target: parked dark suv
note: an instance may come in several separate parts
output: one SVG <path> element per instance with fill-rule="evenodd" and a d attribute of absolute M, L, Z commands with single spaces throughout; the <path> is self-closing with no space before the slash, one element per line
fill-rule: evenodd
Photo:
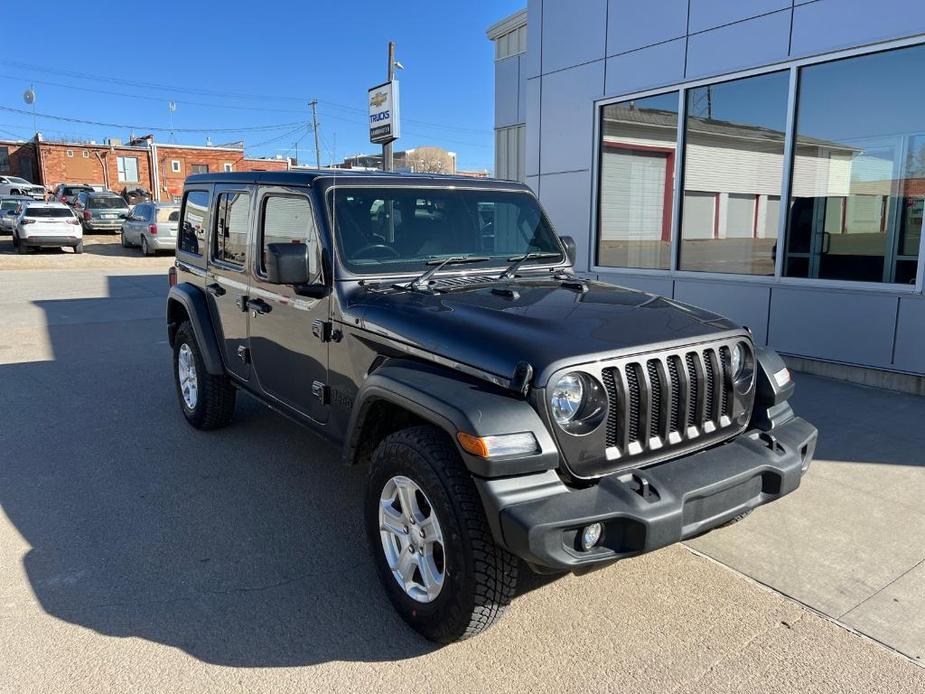
<path fill-rule="evenodd" d="M 701 534 L 795 490 L 813 455 L 817 431 L 787 405 L 794 386 L 779 355 L 755 345 L 751 332 L 717 315 L 655 295 L 580 278 L 571 271 L 574 241 L 556 235 L 531 191 L 520 184 L 463 178 L 390 175 L 265 172 L 193 175 L 187 179 L 181 208 L 176 265 L 171 269 L 167 319 L 179 404 L 189 424 L 215 430 L 231 421 L 237 390 L 244 391 L 341 446 L 344 462 L 369 469 L 364 512 L 367 537 L 385 591 L 402 617 L 428 638 L 445 643 L 477 633 L 495 621 L 514 594 L 519 570 L 580 572 Z M 299 541 L 312 542 L 309 528 Z"/>

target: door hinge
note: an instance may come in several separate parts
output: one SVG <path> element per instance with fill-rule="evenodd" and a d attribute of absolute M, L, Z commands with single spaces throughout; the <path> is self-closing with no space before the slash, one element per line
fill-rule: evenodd
<path fill-rule="evenodd" d="M 250 350 L 246 347 L 242 345 L 237 348 L 237 355 L 240 360 L 245 364 L 250 364 Z"/>
<path fill-rule="evenodd" d="M 330 388 L 325 384 L 315 380 L 312 384 L 312 394 L 319 399 L 322 405 L 326 405 L 329 404 L 330 398 Z"/>
<path fill-rule="evenodd" d="M 331 340 L 332 324 L 329 322 L 319 319 L 315 319 L 312 324 L 312 331 L 313 335 L 323 342 L 327 342 Z"/>

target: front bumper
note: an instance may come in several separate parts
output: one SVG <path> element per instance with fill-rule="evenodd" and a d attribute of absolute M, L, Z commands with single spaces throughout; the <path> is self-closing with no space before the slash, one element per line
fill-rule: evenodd
<path fill-rule="evenodd" d="M 725 443 L 694 454 L 657 465 L 606 477 L 589 487 L 578 489 L 565 486 L 554 471 L 497 480 L 480 479 L 476 482 L 497 540 L 513 553 L 534 566 L 558 570 L 579 570 L 661 548 L 707 531 L 751 509 L 777 499 L 795 490 L 813 457 L 818 431 L 803 419 L 795 418 L 768 431 L 750 430 Z M 600 521 L 605 527 L 600 544 L 588 551 L 582 551 L 577 540 L 584 525 Z"/>

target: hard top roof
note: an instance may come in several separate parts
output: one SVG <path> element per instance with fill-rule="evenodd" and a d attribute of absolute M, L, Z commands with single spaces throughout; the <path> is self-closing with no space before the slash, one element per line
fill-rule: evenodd
<path fill-rule="evenodd" d="M 195 174 L 187 177 L 186 183 L 191 184 L 256 183 L 254 184 L 310 185 L 317 179 L 327 185 L 345 181 L 351 184 L 373 185 L 436 186 L 525 190 L 524 184 L 496 179 L 471 177 L 455 175 L 395 173 L 325 169 L 321 170 L 230 172 L 222 172 Z"/>

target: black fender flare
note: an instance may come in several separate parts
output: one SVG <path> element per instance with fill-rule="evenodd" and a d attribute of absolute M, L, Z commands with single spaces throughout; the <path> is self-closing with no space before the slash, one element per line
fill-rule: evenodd
<path fill-rule="evenodd" d="M 223 375 L 225 371 L 206 298 L 202 290 L 189 283 L 180 283 L 170 288 L 168 293 L 166 311 L 169 344 L 173 347 L 175 334 L 179 324 L 175 317 L 176 305 L 181 306 L 189 318 L 208 374 Z"/>
<path fill-rule="evenodd" d="M 386 362 L 366 378 L 355 399 L 344 442 L 343 457 L 348 464 L 355 462 L 366 417 L 373 403 L 383 401 L 405 409 L 416 416 L 441 428 L 449 435 L 470 472 L 481 477 L 508 476 L 553 469 L 559 465 L 559 453 L 554 440 L 538 414 L 529 403 L 511 392 L 444 367 L 403 359 L 394 359 Z M 533 432 L 538 444 L 538 451 L 533 454 L 494 460 L 479 457 L 462 450 L 456 435 L 459 431 L 480 436 Z"/>

